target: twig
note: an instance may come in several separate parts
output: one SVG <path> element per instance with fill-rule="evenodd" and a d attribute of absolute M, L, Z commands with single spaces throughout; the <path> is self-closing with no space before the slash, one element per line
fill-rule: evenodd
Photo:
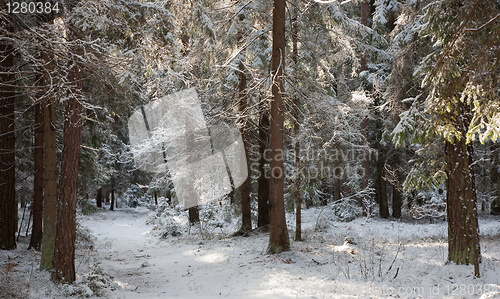
<path fill-rule="evenodd" d="M 30 209 L 30 212 L 28 220 L 27 228 L 25 233 L 25 237 L 29 236 L 28 235 L 28 234 L 30 227 L 31 220 L 32 216 L 33 208 L 32 206 Z"/>
<path fill-rule="evenodd" d="M 477 28 L 470 28 L 464 29 L 465 32 L 472 31 L 479 31 L 483 29 L 487 26 L 493 22 L 498 18 L 500 17 L 500 14 L 497 15 L 493 18 L 481 26 Z"/>
<path fill-rule="evenodd" d="M 400 242 L 398 249 L 394 258 L 391 264 L 386 273 L 387 275 L 388 273 L 391 269 L 393 265 L 396 260 L 401 247 L 401 243 Z M 399 268 L 398 269 L 399 271 Z"/>
<path fill-rule="evenodd" d="M 396 273 L 394 277 L 392 278 L 395 279 L 396 278 L 399 272 L 399 266 L 396 271 Z"/>
<path fill-rule="evenodd" d="M 25 216 L 25 213 L 27 204 L 25 204 L 24 207 L 23 214 L 20 225 L 18 232 L 18 235 L 16 241 L 18 242 L 19 240 L 22 227 Z"/>

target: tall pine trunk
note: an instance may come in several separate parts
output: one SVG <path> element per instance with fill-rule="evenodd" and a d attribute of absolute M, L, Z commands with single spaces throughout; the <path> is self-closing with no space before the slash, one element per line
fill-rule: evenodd
<path fill-rule="evenodd" d="M 401 189 L 402 187 L 400 183 L 401 182 L 400 165 L 400 153 L 396 152 L 394 156 L 393 162 L 396 168 L 395 173 L 396 171 L 396 176 L 392 186 L 393 190 L 392 195 L 392 216 L 395 218 L 401 218 L 402 206 L 403 201 L 402 198 L 402 194 Z"/>
<path fill-rule="evenodd" d="M 259 155 L 258 178 L 258 227 L 270 224 L 269 203 L 269 179 L 266 175 L 266 163 L 267 163 L 265 155 L 269 142 L 268 134 L 269 128 L 269 116 L 267 111 L 265 108 L 259 107 L 261 111 L 261 115 L 259 121 Z"/>
<path fill-rule="evenodd" d="M 295 174 L 296 196 L 296 223 L 295 240 L 299 241 L 302 240 L 301 233 L 301 210 L 302 206 L 301 187 L 300 145 L 300 141 L 299 140 L 300 136 L 299 117 L 299 99 L 297 95 L 293 95 L 294 103 L 294 124 L 295 146 Z M 291 23 L 292 27 L 292 61 L 293 59 L 295 73 L 298 74 L 298 49 L 297 45 L 298 29 L 297 17 L 298 13 L 297 5 L 296 1 L 293 6 Z"/>
<path fill-rule="evenodd" d="M 377 185 L 377 197 L 379 205 L 379 213 L 380 217 L 384 218 L 388 218 L 389 214 L 388 204 L 387 191 L 387 186 L 384 177 L 385 172 L 384 171 L 384 162 L 382 161 L 378 161 L 377 164 L 377 179 L 376 177 Z"/>
<path fill-rule="evenodd" d="M 43 108 L 44 156 L 44 188 L 43 211 L 43 234 L 42 239 L 40 268 L 47 270 L 52 269 L 52 263 L 54 255 L 56 230 L 56 215 L 57 193 L 57 155 L 56 126 L 56 119 L 55 115 L 56 107 L 56 101 L 53 92 L 48 91 L 47 96 L 42 103 Z M 41 86 L 48 86 L 47 89 L 50 89 L 52 71 L 54 66 L 53 57 L 47 53 L 43 52 L 42 57 L 46 65 Z"/>
<path fill-rule="evenodd" d="M 17 204 L 15 194 L 15 133 L 14 121 L 15 117 L 14 113 L 16 92 L 13 86 L 14 82 L 13 68 L 14 66 L 14 48 L 10 43 L 5 41 L 0 44 L 0 73 L 1 83 L 9 84 L 12 86 L 4 85 L 0 85 L 0 249 L 15 249 L 16 245 L 15 234 L 17 230 Z M 7 23 L 7 31 L 11 25 Z M 5 26 L 3 20 L 0 25 Z"/>
<path fill-rule="evenodd" d="M 192 224 L 193 224 L 200 221 L 199 214 L 198 206 L 194 206 L 196 207 L 191 207 L 188 209 L 188 213 L 189 223 Z"/>
<path fill-rule="evenodd" d="M 100 208 L 102 208 L 103 196 L 103 192 L 102 188 L 100 188 L 97 190 L 96 201 L 96 206 Z M 155 192 L 155 198 L 156 196 L 156 190 Z"/>
<path fill-rule="evenodd" d="M 44 175 L 43 177 L 44 165 L 44 149 L 43 108 L 40 101 L 35 104 L 35 118 L 34 141 L 34 190 L 32 211 L 33 219 L 32 232 L 28 249 L 33 249 L 38 251 L 41 249 L 42 233 L 43 207 L 43 183 Z"/>
<path fill-rule="evenodd" d="M 78 186 L 78 178 L 81 138 L 82 132 L 82 107 L 80 102 L 82 91 L 82 71 L 77 63 L 74 59 L 69 74 L 70 88 L 66 105 L 64 127 L 64 142 L 61 165 L 61 172 L 59 186 L 59 203 L 57 211 L 57 228 L 56 249 L 54 253 L 54 259 L 52 277 L 54 281 L 63 281 L 66 283 L 73 283 L 75 280 L 75 248 L 76 226 L 76 206 Z M 71 49 L 74 55 L 83 56 L 83 48 L 80 46 L 72 46 Z M 70 27 L 69 35 L 75 37 Z"/>
<path fill-rule="evenodd" d="M 248 150 L 249 146 L 246 116 L 248 103 L 247 102 L 246 92 L 247 78 L 244 67 L 243 62 L 240 61 L 239 66 L 239 84 L 238 88 L 239 92 L 239 108 L 241 115 L 243 119 L 242 136 L 245 152 L 245 157 L 247 158 L 245 162 L 245 166 L 247 166 L 248 156 Z M 241 231 L 246 232 L 252 229 L 251 216 L 250 188 L 250 175 L 248 175 L 246 179 L 240 187 L 241 194 L 242 216 L 242 222 Z"/>
<path fill-rule="evenodd" d="M 275 0 L 273 14 L 273 37 L 272 72 L 273 81 L 272 84 L 272 90 L 273 98 L 271 102 L 270 138 L 271 140 L 270 144 L 271 150 L 269 195 L 270 207 L 270 240 L 269 247 L 271 253 L 278 253 L 289 250 L 290 244 L 286 222 L 284 206 L 284 174 L 283 161 L 284 157 L 283 146 L 284 112 L 284 106 L 282 96 L 284 92 L 284 84 L 283 71 L 285 63 L 285 0 Z"/>
<path fill-rule="evenodd" d="M 361 24 L 365 26 L 368 26 L 368 18 L 367 20 L 368 14 L 368 0 L 361 0 L 363 1 L 361 4 Z M 360 59 L 360 67 L 361 71 L 365 71 L 368 70 L 367 63 L 367 59 L 364 53 L 363 54 Z"/>
<path fill-rule="evenodd" d="M 452 143 L 447 142 L 445 147 L 448 170 L 446 184 L 447 209 L 448 229 L 448 260 L 458 264 L 474 264 L 474 274 L 479 277 L 479 260 L 480 254 L 479 233 L 476 202 L 476 194 L 474 180 L 474 174 L 472 166 L 472 145 L 465 142 L 465 137 L 460 140 L 456 140 Z"/>
<path fill-rule="evenodd" d="M 363 175 L 361 183 L 361 189 L 364 190 L 369 187 L 370 169 L 370 162 L 368 150 L 363 149 L 364 154 L 362 164 L 363 171 Z M 369 211 L 370 201 L 370 195 L 366 192 L 365 195 L 361 198 L 362 214 L 365 217 L 371 214 L 371 211 Z M 365 146 L 369 146 L 368 120 L 368 115 L 361 121 L 361 130 L 363 135 L 365 139 Z"/>
<path fill-rule="evenodd" d="M 116 205 L 115 200 L 115 188 L 114 177 L 112 180 L 110 194 L 111 198 L 110 205 L 110 211 L 114 211 L 115 205 Z"/>

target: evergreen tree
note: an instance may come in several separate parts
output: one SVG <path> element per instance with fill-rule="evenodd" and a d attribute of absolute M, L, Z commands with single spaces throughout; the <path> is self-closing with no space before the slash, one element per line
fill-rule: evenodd
<path fill-rule="evenodd" d="M 284 128 L 283 124 L 284 108 L 282 96 L 284 92 L 285 43 L 285 0 L 275 0 L 273 14 L 273 33 L 272 86 L 273 98 L 271 102 L 270 125 L 270 144 L 271 150 L 269 195 L 270 209 L 270 240 L 269 245 L 271 253 L 278 253 L 289 250 L 290 244 L 285 216 L 284 201 L 284 176 L 285 176 L 283 164 L 284 154 L 283 140 Z"/>
<path fill-rule="evenodd" d="M 0 45 L 0 150 L 0 249 L 15 249 L 16 245 L 15 234 L 17 230 L 17 212 L 18 206 L 16 201 L 15 176 L 15 105 L 16 95 L 14 75 L 15 57 L 14 47 L 11 41 L 5 40 Z M 2 17 L 0 20 L 0 35 L 5 36 L 9 36 L 14 29 L 9 20 Z M 2 1 L 0 8 L 4 11 L 4 1 Z"/>
<path fill-rule="evenodd" d="M 68 75 L 68 97 L 66 101 L 64 124 L 64 144 L 62 153 L 57 214 L 56 238 L 53 265 L 52 279 L 56 281 L 63 281 L 67 283 L 72 283 L 76 280 L 75 263 L 76 217 L 76 207 L 78 188 L 78 176 L 82 130 L 82 105 L 83 69 L 80 65 L 78 58 L 84 56 L 84 50 L 82 45 L 78 44 L 76 29 L 69 25 L 68 32 L 69 40 L 75 44 L 69 47 L 71 57 Z"/>
<path fill-rule="evenodd" d="M 498 103 L 498 83 L 499 65 L 496 56 L 498 47 L 500 30 L 499 9 L 495 2 L 482 0 L 462 1 L 434 1 L 426 8 L 422 32 L 433 38 L 434 46 L 430 54 L 421 61 L 420 68 L 424 78 L 422 85 L 423 93 L 414 99 L 411 108 L 404 113 L 394 133 L 395 142 L 401 145 L 405 137 L 409 137 L 416 142 L 424 142 L 429 149 L 434 136 L 440 137 L 444 144 L 444 163 L 440 163 L 434 177 L 439 177 L 439 171 L 446 182 L 447 217 L 448 221 L 448 261 L 460 264 L 474 264 L 474 274 L 479 277 L 480 246 L 479 246 L 475 176 L 473 164 L 473 142 L 476 138 L 483 142 L 489 139 L 496 141 L 499 131 L 499 126 L 496 120 L 499 116 Z M 420 180 L 416 176 L 419 172 L 414 172 L 407 180 Z"/>

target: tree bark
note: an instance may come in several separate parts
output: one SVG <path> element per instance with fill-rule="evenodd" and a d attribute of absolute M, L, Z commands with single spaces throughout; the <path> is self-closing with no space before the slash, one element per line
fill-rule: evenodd
<path fill-rule="evenodd" d="M 199 211 L 197 206 L 196 206 L 188 209 L 189 216 L 189 220 L 190 224 L 193 224 L 200 221 L 199 216 Z"/>
<path fill-rule="evenodd" d="M 361 24 L 365 26 L 368 26 L 368 18 L 367 20 L 368 14 L 368 0 L 361 0 L 363 1 L 361 4 Z M 367 59 L 363 52 L 363 54 L 360 59 L 360 65 L 361 71 L 365 71 L 368 70 L 367 63 Z"/>
<path fill-rule="evenodd" d="M 393 162 L 395 167 L 396 167 L 396 175 L 395 180 L 392 187 L 393 188 L 392 199 L 392 216 L 395 218 L 401 218 L 402 203 L 401 184 L 401 177 L 399 167 L 400 169 L 400 160 L 399 153 L 395 153 Z"/>
<path fill-rule="evenodd" d="M 239 66 L 239 87 L 238 85 L 239 93 L 239 108 L 241 115 L 243 119 L 242 133 L 242 137 L 245 151 L 245 156 L 248 162 L 248 150 L 249 146 L 248 137 L 246 116 L 247 104 L 247 98 L 245 93 L 246 91 L 247 79 L 243 62 L 240 61 Z M 251 216 L 250 188 L 250 175 L 248 175 L 246 179 L 240 187 L 241 194 L 242 216 L 242 225 L 240 230 L 243 232 L 246 232 L 252 229 Z M 247 162 L 244 163 L 247 165 Z"/>
<path fill-rule="evenodd" d="M 269 203 L 269 179 L 266 175 L 266 167 L 267 161 L 265 155 L 269 142 L 268 138 L 269 122 L 269 116 L 267 111 L 261 111 L 264 109 L 260 108 L 261 114 L 259 121 L 259 146 L 258 187 L 258 227 L 270 224 Z"/>
<path fill-rule="evenodd" d="M 44 170 L 44 147 L 43 108 L 41 103 L 37 102 L 35 105 L 35 118 L 34 141 L 34 191 L 32 211 L 33 219 L 32 232 L 28 249 L 33 249 L 38 251 L 41 249 L 42 235 L 43 207 L 43 183 L 44 178 L 43 174 Z"/>
<path fill-rule="evenodd" d="M 285 63 L 285 0 L 275 0 L 273 14 L 273 43 L 272 66 L 272 90 L 273 98 L 271 102 L 271 120 L 270 125 L 271 145 L 271 155 L 270 168 L 271 166 L 269 197 L 270 197 L 270 239 L 269 248 L 271 253 L 278 253 L 289 250 L 290 245 L 285 215 L 284 204 L 284 178 L 283 157 L 284 159 L 283 146 L 284 106 L 282 96 L 284 92 L 283 71 Z"/>
<path fill-rule="evenodd" d="M 362 166 L 364 171 L 364 175 L 362 179 L 362 185 L 361 187 L 364 191 L 368 186 L 369 180 L 370 166 L 370 162 L 367 157 L 368 156 L 365 150 L 364 160 L 362 162 Z M 368 0 L 362 0 L 361 7 L 361 24 L 368 27 Z M 370 214 L 370 212 L 367 205 L 370 199 L 368 194 L 361 198 L 362 214 L 365 217 Z M 361 123 L 361 131 L 368 142 L 368 117 L 365 117 Z M 360 59 L 360 71 L 368 71 L 367 63 L 367 59 L 363 52 L 363 54 Z"/>
<path fill-rule="evenodd" d="M 17 205 L 15 193 L 15 128 L 14 123 L 15 117 L 14 113 L 16 93 L 14 87 L 1 84 L 14 84 L 14 75 L 13 71 L 14 63 L 14 47 L 8 42 L 3 42 L 0 45 L 0 109 L 0 249 L 5 249 L 10 250 L 16 248 L 16 243 L 15 236 L 17 229 L 18 222 L 17 215 Z M 6 24 L 2 21 L 0 25 L 6 26 L 7 31 L 11 31 L 10 24 Z"/>
<path fill-rule="evenodd" d="M 378 187 L 377 190 L 377 194 L 379 206 L 379 213 L 380 217 L 384 218 L 388 218 L 389 214 L 388 204 L 387 193 L 386 182 L 384 179 L 384 163 L 382 162 L 378 162 L 377 169 L 377 183 Z"/>
<path fill-rule="evenodd" d="M 363 172 L 363 176 L 361 184 L 361 189 L 364 190 L 368 188 L 370 175 L 370 162 L 369 158 L 370 156 L 367 150 L 363 150 L 364 152 L 362 164 Z M 372 212 L 367 210 L 369 209 L 368 205 L 370 201 L 370 196 L 367 194 L 361 198 L 362 215 L 366 217 Z M 365 145 L 367 146 L 369 145 L 368 122 L 368 117 L 365 117 L 361 123 L 361 130 L 363 135 L 365 139 Z"/>
<path fill-rule="evenodd" d="M 110 206 L 110 211 L 114 211 L 115 205 L 115 198 L 114 181 L 114 177 L 112 180 L 110 193 L 111 197 Z"/>
<path fill-rule="evenodd" d="M 402 195 L 401 192 L 396 185 L 393 185 L 393 195 L 392 204 L 393 208 L 392 215 L 394 218 L 401 218 L 402 199 Z"/>
<path fill-rule="evenodd" d="M 474 175 L 472 167 L 472 144 L 467 145 L 464 137 L 460 140 L 456 140 L 452 143 L 447 142 L 445 147 L 448 170 L 446 184 L 448 231 L 448 260 L 457 264 L 474 264 L 474 274 L 479 277 L 479 258 L 480 254 L 479 233 L 476 202 L 476 195 L 474 181 Z"/>
<path fill-rule="evenodd" d="M 295 240 L 298 241 L 302 240 L 301 233 L 301 210 L 302 206 L 301 187 L 301 180 L 300 149 L 300 139 L 299 109 L 299 105 L 300 105 L 298 96 L 294 95 L 294 124 L 295 146 L 295 176 L 296 198 L 296 223 Z M 296 8 L 297 3 L 295 2 L 292 9 L 292 18 L 291 22 L 292 28 L 292 58 L 294 65 L 294 70 L 297 75 L 298 73 L 298 49 L 297 45 L 298 29 L 297 17 L 298 13 L 297 6 Z"/>
<path fill-rule="evenodd" d="M 52 264 L 55 246 L 56 226 L 57 181 L 57 155 L 56 126 L 56 119 L 55 115 L 56 107 L 56 101 L 53 93 L 48 90 L 52 87 L 48 86 L 47 98 L 42 102 L 44 119 L 43 123 L 44 137 L 44 192 L 43 215 L 43 224 L 42 249 L 40 265 L 40 269 L 48 270 L 52 268 Z M 43 86 L 47 86 L 51 84 L 51 77 L 54 65 L 51 54 L 43 52 L 42 57 L 47 66 L 41 84 Z"/>
<path fill-rule="evenodd" d="M 59 203 L 57 211 L 56 242 L 56 248 L 54 255 L 52 279 L 56 281 L 62 281 L 66 283 L 73 283 L 75 280 L 75 248 L 76 226 L 76 206 L 78 187 L 78 178 L 80 151 L 82 131 L 82 107 L 80 102 L 83 84 L 82 83 L 82 71 L 77 61 L 72 61 L 73 64 L 69 72 L 69 81 L 71 85 L 68 95 L 68 99 L 66 105 L 64 127 L 64 143 L 62 155 L 61 171 L 59 185 Z M 73 54 L 80 56 L 84 55 L 82 46 L 73 46 L 72 49 Z M 70 27 L 69 32 L 70 37 L 75 37 Z"/>
<path fill-rule="evenodd" d="M 96 199 L 96 203 L 97 207 L 102 208 L 103 195 L 103 191 L 102 188 L 99 188 L 97 191 Z"/>
<path fill-rule="evenodd" d="M 336 202 L 341 200 L 341 179 L 339 178 L 335 178 L 334 183 L 334 201 Z"/>

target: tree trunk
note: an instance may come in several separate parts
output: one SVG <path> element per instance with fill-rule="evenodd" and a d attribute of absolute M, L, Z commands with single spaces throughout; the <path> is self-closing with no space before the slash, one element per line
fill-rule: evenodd
<path fill-rule="evenodd" d="M 460 140 L 456 140 L 452 143 L 447 142 L 445 147 L 448 170 L 446 184 L 447 209 L 448 229 L 448 260 L 458 264 L 473 264 L 475 275 L 479 277 L 479 263 L 480 249 L 478 233 L 479 233 L 476 202 L 476 195 L 474 183 L 474 175 L 472 165 L 472 144 L 467 145 L 464 137 Z"/>
<path fill-rule="evenodd" d="M 402 195 L 400 190 L 398 189 L 399 187 L 395 185 L 393 185 L 393 193 L 392 204 L 393 208 L 392 215 L 394 218 L 401 218 L 402 199 Z"/>
<path fill-rule="evenodd" d="M 362 164 L 363 172 L 363 176 L 361 184 L 361 189 L 364 190 L 368 188 L 370 175 L 370 162 L 369 158 L 370 156 L 367 150 L 363 150 L 364 154 Z M 368 194 L 361 198 L 362 214 L 365 217 L 372 213 L 368 211 L 369 207 L 370 197 Z M 365 145 L 367 146 L 369 145 L 368 122 L 368 117 L 365 117 L 361 123 L 361 130 L 363 135 L 365 139 Z"/>
<path fill-rule="evenodd" d="M 393 163 L 396 168 L 395 173 L 396 171 L 396 177 L 394 178 L 395 180 L 392 187 L 393 188 L 392 199 L 392 216 L 395 218 L 401 218 L 402 200 L 401 187 L 402 189 L 401 182 L 401 177 L 399 169 L 400 167 L 400 160 L 399 153 L 395 153 Z"/>
<path fill-rule="evenodd" d="M 296 206 L 296 223 L 295 240 L 298 241 L 302 240 L 301 233 L 301 210 L 302 206 L 301 187 L 300 144 L 299 137 L 300 139 L 299 114 L 299 99 L 297 95 L 294 95 L 294 124 L 295 146 L 295 168 Z M 292 18 L 291 22 L 292 28 L 292 51 L 293 55 L 292 58 L 294 65 L 294 70 L 297 75 L 298 73 L 298 49 L 297 45 L 298 27 L 297 19 L 298 11 L 296 7 L 297 3 L 295 1 L 292 11 Z"/>
<path fill-rule="evenodd" d="M 17 229 L 18 222 L 17 215 L 17 207 L 15 192 L 15 128 L 14 123 L 15 117 L 14 113 L 16 92 L 13 86 L 0 85 L 0 249 L 16 249 L 16 243 L 15 236 Z M 14 85 L 14 51 L 13 47 L 7 40 L 0 44 L 0 76 L 2 83 L 10 84 Z M 9 24 L 7 24 L 7 30 L 11 29 Z M 2 20 L 0 24 L 5 25 Z"/>
<path fill-rule="evenodd" d="M 271 145 L 271 155 L 270 168 L 271 166 L 269 195 L 270 201 L 270 239 L 269 248 L 271 253 L 278 253 L 289 250 L 290 245 L 285 215 L 284 202 L 284 175 L 283 160 L 284 156 L 283 149 L 284 109 L 282 95 L 284 92 L 283 71 L 285 63 L 285 0 L 274 0 L 273 21 L 273 43 L 272 66 L 272 90 L 273 98 L 271 102 L 271 120 L 270 125 Z"/>
<path fill-rule="evenodd" d="M 242 133 L 242 137 L 245 151 L 245 156 L 248 162 L 248 137 L 246 116 L 247 104 L 246 90 L 247 80 L 245 70 L 243 63 L 240 60 L 239 67 L 239 100 L 240 98 L 239 107 L 240 112 L 243 119 Z M 252 229 L 251 216 L 250 188 L 250 175 L 248 175 L 246 179 L 240 187 L 241 194 L 242 216 L 242 225 L 240 230 L 243 232 L 246 232 Z M 247 162 L 244 164 L 247 165 Z"/>
<path fill-rule="evenodd" d="M 196 206 L 188 209 L 189 216 L 189 220 L 190 224 L 193 224 L 200 221 L 199 216 L 199 214 L 198 207 Z"/>
<path fill-rule="evenodd" d="M 32 232 L 30 242 L 28 249 L 33 249 L 38 251 L 41 249 L 42 233 L 43 207 L 43 183 L 44 175 L 43 177 L 44 165 L 44 148 L 43 108 L 41 103 L 37 102 L 35 106 L 34 152 L 34 191 L 32 211 L 33 217 L 33 221 Z"/>
<path fill-rule="evenodd" d="M 68 99 L 66 105 L 64 127 L 64 143 L 62 155 L 61 171 L 59 185 L 59 203 L 57 211 L 56 248 L 54 256 L 52 279 L 56 281 L 62 281 L 66 283 L 73 283 L 75 280 L 75 248 L 76 226 L 76 207 L 78 187 L 78 178 L 81 138 L 82 134 L 82 121 L 81 114 L 82 107 L 80 102 L 83 84 L 82 79 L 82 72 L 76 60 L 69 71 L 69 81 L 71 85 L 68 95 Z M 81 57 L 83 54 L 83 48 L 79 46 L 73 46 L 72 53 Z M 70 27 L 69 32 L 70 37 L 74 35 Z"/>
<path fill-rule="evenodd" d="M 499 156 L 500 152 L 500 143 L 494 143 L 490 149 L 490 155 L 491 165 L 489 169 L 490 181 L 490 187 L 492 191 L 492 195 L 496 197 L 498 202 L 500 199 L 500 160 Z M 493 214 L 500 213 L 500 210 L 495 211 L 495 209 L 491 209 L 490 205 L 490 213 Z M 483 201 L 481 210 L 486 210 L 487 203 Z M 496 201 L 494 201 L 490 204 L 492 204 Z"/>
<path fill-rule="evenodd" d="M 261 112 L 259 123 L 259 145 L 258 188 L 258 227 L 270 224 L 269 203 L 269 179 L 266 175 L 266 163 L 267 163 L 265 155 L 268 144 L 269 117 L 268 112 L 260 108 Z"/>
<path fill-rule="evenodd" d="M 361 24 L 365 26 L 368 26 L 368 18 L 367 20 L 368 14 L 368 0 L 361 0 L 363 1 L 361 4 Z M 365 71 L 368 70 L 367 63 L 367 59 L 363 52 L 363 54 L 360 59 L 360 67 L 361 71 Z"/>
<path fill-rule="evenodd" d="M 339 178 L 335 178 L 334 183 L 334 201 L 336 202 L 341 200 L 341 179 Z"/>
<path fill-rule="evenodd" d="M 96 203 L 97 207 L 102 208 L 103 195 L 102 188 L 99 188 L 97 191 L 96 199 Z"/>
<path fill-rule="evenodd" d="M 48 270 L 52 268 L 52 264 L 55 246 L 56 226 L 57 183 L 57 155 L 56 126 L 56 119 L 55 115 L 56 107 L 56 101 L 53 93 L 49 92 L 46 99 L 42 102 L 44 119 L 43 123 L 44 137 L 44 192 L 43 215 L 43 225 L 42 248 L 40 267 L 42 269 Z M 51 84 L 51 77 L 54 65 L 52 58 L 48 53 L 42 53 L 42 58 L 47 66 L 41 84 L 43 86 L 47 86 Z"/>
<path fill-rule="evenodd" d="M 377 190 L 377 194 L 379 206 L 379 213 L 380 217 L 385 218 L 389 216 L 388 202 L 387 195 L 386 181 L 384 179 L 384 164 L 383 162 L 379 162 L 377 168 L 377 183 L 378 187 Z"/>
<path fill-rule="evenodd" d="M 112 179 L 111 189 L 110 192 L 111 198 L 110 207 L 110 211 L 114 211 L 115 203 L 115 196 L 114 183 L 114 179 Z"/>

